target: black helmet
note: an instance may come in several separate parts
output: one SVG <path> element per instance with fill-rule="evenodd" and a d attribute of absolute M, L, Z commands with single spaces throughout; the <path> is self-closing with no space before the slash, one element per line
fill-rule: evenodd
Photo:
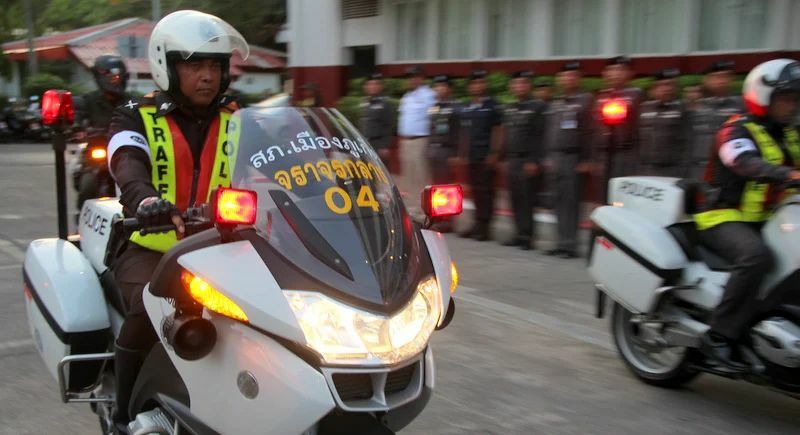
<path fill-rule="evenodd" d="M 110 93 L 116 95 L 122 95 L 125 91 L 129 75 L 126 67 L 121 57 L 116 55 L 102 55 L 97 57 L 91 70 L 98 88 L 104 92 Z"/>

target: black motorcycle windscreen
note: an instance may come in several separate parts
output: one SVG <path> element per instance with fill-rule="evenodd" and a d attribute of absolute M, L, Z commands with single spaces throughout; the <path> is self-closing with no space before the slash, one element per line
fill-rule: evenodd
<path fill-rule="evenodd" d="M 380 312 L 390 312 L 400 308 L 411 298 L 420 279 L 431 269 L 430 260 L 419 233 L 415 229 L 387 170 L 376 153 L 356 129 L 336 109 L 279 107 L 243 109 L 235 113 L 228 124 L 229 145 L 226 150 L 232 170 L 232 187 L 256 191 L 258 196 L 256 231 L 279 255 L 311 278 L 349 301 Z M 290 290 L 311 290 L 303 287 Z"/>

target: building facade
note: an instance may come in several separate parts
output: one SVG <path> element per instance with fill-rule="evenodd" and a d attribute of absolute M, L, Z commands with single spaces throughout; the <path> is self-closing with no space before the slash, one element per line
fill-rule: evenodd
<path fill-rule="evenodd" d="M 686 73 L 699 73 L 715 60 L 727 58 L 737 61 L 738 72 L 745 72 L 761 61 L 779 56 L 800 57 L 800 0 L 324 0 L 288 0 L 288 26 L 289 66 L 296 88 L 308 82 L 316 82 L 322 91 L 324 104 L 332 104 L 345 93 L 347 80 L 377 69 L 388 75 L 400 75 L 408 65 L 422 64 L 428 74 L 446 73 L 464 76 L 473 68 L 508 72 L 521 68 L 530 68 L 541 74 L 553 74 L 566 59 L 582 59 L 588 74 L 597 75 L 608 57 L 626 53 L 634 58 L 633 66 L 638 74 L 645 75 L 666 67 L 675 67 Z"/>

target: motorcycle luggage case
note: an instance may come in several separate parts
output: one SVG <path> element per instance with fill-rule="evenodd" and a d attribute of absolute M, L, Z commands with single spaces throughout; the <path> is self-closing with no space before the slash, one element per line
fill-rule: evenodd
<path fill-rule="evenodd" d="M 597 228 L 593 239 L 589 261 L 589 273 L 608 295 L 632 312 L 645 313 L 654 309 L 658 296 L 658 289 L 665 286 L 677 284 L 688 261 L 683 251 L 668 231 L 633 211 L 622 207 L 604 206 L 593 211 L 591 218 Z"/>
<path fill-rule="evenodd" d="M 92 266 L 79 249 L 69 242 L 61 239 L 40 239 L 32 242 L 26 253 L 23 269 L 26 312 L 30 330 L 37 348 L 48 370 L 58 380 L 57 367 L 62 358 L 70 355 L 106 352 L 108 348 L 110 320 L 103 292 Z M 98 377 L 102 363 L 98 362 L 70 363 L 66 376 L 66 385 L 70 390 L 79 391 L 91 386 Z"/>

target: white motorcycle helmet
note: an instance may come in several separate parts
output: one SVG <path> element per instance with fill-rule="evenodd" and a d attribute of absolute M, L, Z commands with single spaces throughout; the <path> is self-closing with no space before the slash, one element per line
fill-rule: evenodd
<path fill-rule="evenodd" d="M 776 59 L 757 65 L 746 77 L 743 87 L 743 97 L 749 111 L 754 115 L 762 117 L 767 115 L 775 93 L 788 92 L 800 92 L 800 62 L 790 59 Z"/>
<path fill-rule="evenodd" d="M 191 58 L 209 58 L 220 59 L 222 66 L 222 77 L 220 93 L 224 92 L 230 83 L 229 59 L 236 50 L 244 61 L 249 55 L 249 47 L 243 36 L 224 20 L 212 15 L 192 10 L 180 10 L 167 15 L 156 24 L 151 34 L 148 49 L 148 55 L 151 73 L 156 84 L 163 91 L 175 94 L 179 93 L 178 76 L 174 66 L 176 60 L 187 60 Z"/>

